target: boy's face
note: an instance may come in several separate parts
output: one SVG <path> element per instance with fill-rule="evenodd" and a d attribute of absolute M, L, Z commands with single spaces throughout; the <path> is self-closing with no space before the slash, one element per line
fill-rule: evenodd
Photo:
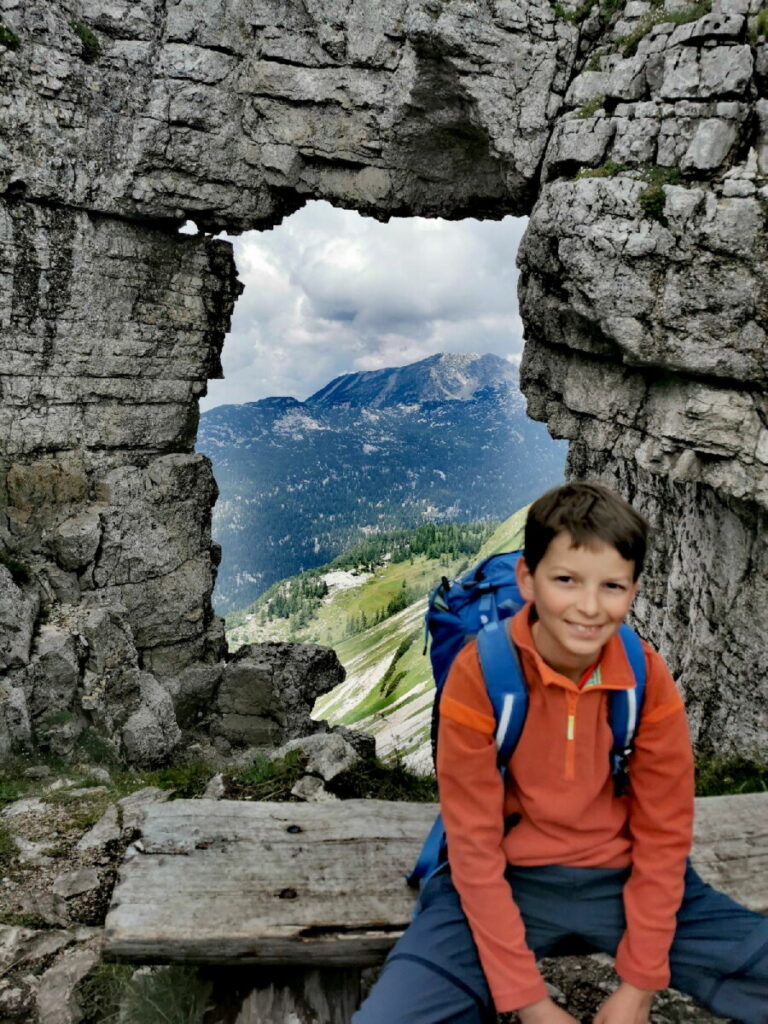
<path fill-rule="evenodd" d="M 535 603 L 538 618 L 532 629 L 534 642 L 543 659 L 557 671 L 578 682 L 582 673 L 598 659 L 601 650 L 622 624 L 639 586 L 633 579 L 634 563 L 627 560 L 611 545 L 598 541 L 588 547 L 574 547 L 571 535 L 564 531 L 555 536 L 533 574 L 521 558 L 518 564 L 518 582 L 523 598 Z"/>

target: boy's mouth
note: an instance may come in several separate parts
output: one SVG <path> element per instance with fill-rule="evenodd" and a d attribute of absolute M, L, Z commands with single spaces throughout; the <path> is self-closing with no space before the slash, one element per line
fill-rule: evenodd
<path fill-rule="evenodd" d="M 591 636 L 598 633 L 604 628 L 604 624 L 592 624 L 588 625 L 572 622 L 567 622 L 567 625 L 580 635 Z"/>

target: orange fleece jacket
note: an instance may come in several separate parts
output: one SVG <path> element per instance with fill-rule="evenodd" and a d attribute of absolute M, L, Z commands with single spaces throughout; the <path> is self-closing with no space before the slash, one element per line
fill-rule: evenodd
<path fill-rule="evenodd" d="M 463 648 L 452 665 L 441 700 L 437 761 L 437 775 L 453 880 L 461 899 L 498 1012 L 509 1012 L 546 997 L 546 988 L 525 940 L 524 926 L 504 874 L 506 865 L 633 866 L 623 894 L 627 925 L 615 957 L 619 977 L 642 989 L 661 989 L 669 984 L 668 952 L 674 935 L 676 913 L 682 899 L 685 862 L 691 846 L 693 811 L 693 775 L 692 752 L 682 700 L 661 657 L 646 645 L 647 685 L 630 768 L 631 795 L 615 798 L 608 761 L 613 739 L 608 721 L 608 690 L 633 687 L 634 678 L 618 635 L 609 640 L 590 676 L 580 687 L 548 666 L 536 651 L 530 628 L 530 604 L 511 619 L 511 634 L 518 648 L 529 691 L 528 715 L 511 763 L 505 792 L 497 766 L 494 740 L 495 724 L 474 641 Z M 504 836 L 503 817 L 519 813 L 520 822 Z"/>

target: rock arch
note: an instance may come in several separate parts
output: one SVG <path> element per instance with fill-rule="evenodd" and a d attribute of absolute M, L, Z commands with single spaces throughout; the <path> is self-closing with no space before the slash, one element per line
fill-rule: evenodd
<path fill-rule="evenodd" d="M 190 0 L 5 0 L 2 6 L 0 140 L 0 395 L 0 685 L 4 692 L 0 748 L 27 735 L 66 750 L 87 720 L 129 747 L 142 729 L 159 755 L 179 738 L 170 703 L 208 699 L 217 686 L 224 634 L 209 605 L 218 554 L 209 534 L 215 487 L 207 461 L 193 453 L 198 397 L 220 369 L 219 353 L 239 288 L 229 247 L 210 233 L 269 227 L 313 197 L 384 219 L 394 215 L 475 216 L 532 215 L 521 253 L 521 306 L 528 336 L 522 374 L 531 414 L 571 441 L 570 472 L 615 481 L 654 521 L 655 540 L 637 620 L 680 676 L 700 748 L 765 752 L 768 670 L 763 624 L 768 606 L 766 365 L 768 157 L 768 43 L 758 0 L 719 0 L 693 20 L 641 0 L 616 5 L 535 0 L 230 0 L 216 4 Z M 196 237 L 177 234 L 187 217 L 202 229 Z"/>

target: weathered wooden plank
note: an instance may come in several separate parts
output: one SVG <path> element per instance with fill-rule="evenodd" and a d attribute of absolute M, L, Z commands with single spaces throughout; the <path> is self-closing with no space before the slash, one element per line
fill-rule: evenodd
<path fill-rule="evenodd" d="M 139 846 L 124 863 L 106 924 L 109 954 L 134 959 L 168 959 L 194 962 L 243 963 L 365 964 L 378 962 L 412 917 L 413 892 L 403 883 L 434 813 L 432 806 L 363 800 L 324 804 L 281 804 L 194 800 L 169 803 L 165 815 L 148 812 Z"/>
<path fill-rule="evenodd" d="M 700 798 L 696 800 L 696 810 L 692 861 L 704 880 L 755 911 L 768 912 L 768 792 Z"/>
<path fill-rule="evenodd" d="M 402 879 L 414 860 L 435 813 L 434 805 L 363 800 L 312 804 L 187 800 L 149 807 L 140 841 L 128 850 L 106 925 L 107 953 L 112 956 L 131 959 L 229 964 L 239 963 L 357 966 L 378 962 L 411 918 L 413 895 Z M 697 800 L 694 861 L 705 879 L 755 909 L 768 909 L 768 793 Z"/>

